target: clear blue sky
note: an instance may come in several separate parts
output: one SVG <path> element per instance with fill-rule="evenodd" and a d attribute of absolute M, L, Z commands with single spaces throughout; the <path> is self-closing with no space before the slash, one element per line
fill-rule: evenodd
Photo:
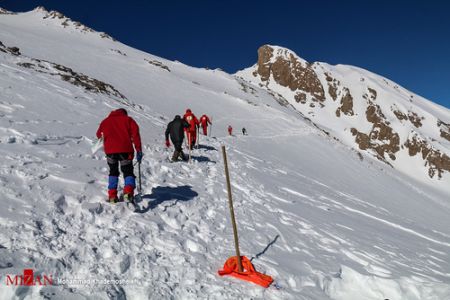
<path fill-rule="evenodd" d="M 348 64 L 358 66 L 387 77 L 408 89 L 433 101 L 450 108 L 450 1 L 382 0 L 361 0 L 253 1 L 219 0 L 121 1 L 81 0 L 73 1 L 51 0 L 0 0 L 0 7 L 14 11 L 28 11 L 39 5 L 62 12 L 69 17 L 97 30 L 106 32 L 124 43 L 152 54 L 198 67 L 221 68 L 231 73 L 254 64 L 257 58 L 257 48 L 265 43 L 283 46 L 291 49 L 308 61 L 321 61 L 333 64 Z"/>

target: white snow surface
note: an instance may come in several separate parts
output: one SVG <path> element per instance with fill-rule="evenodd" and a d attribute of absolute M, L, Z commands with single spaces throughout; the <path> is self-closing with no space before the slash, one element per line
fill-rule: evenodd
<path fill-rule="evenodd" d="M 360 160 L 356 151 L 324 134 L 292 108 L 280 106 L 266 90 L 253 87 L 222 71 L 199 69 L 163 59 L 134 49 L 95 33 L 60 24 L 65 20 L 45 18 L 47 11 L 40 9 L 28 13 L 0 15 L 0 41 L 8 47 L 20 47 L 21 56 L 0 52 L 0 187 L 2 209 L 0 213 L 0 299 L 367 299 L 450 300 L 450 188 L 437 182 L 423 182 L 373 159 Z M 133 213 L 122 205 L 113 206 L 105 203 L 108 168 L 103 153 L 90 154 L 98 124 L 112 110 L 123 106 L 140 126 L 144 149 L 142 172 L 143 199 L 139 204 L 139 212 Z M 213 117 L 212 137 L 200 136 L 200 148 L 194 150 L 192 163 L 171 163 L 167 160 L 174 148 L 165 149 L 163 133 L 168 122 L 189 107 L 198 116 L 205 113 Z M 221 144 L 227 147 L 241 252 L 251 259 L 257 270 L 272 276 L 276 282 L 266 289 L 250 283 L 216 275 L 227 258 L 235 254 L 228 207 Z M 43 73 L 18 65 L 34 58 L 60 64 L 111 85 L 128 99 L 91 92 L 62 80 L 59 76 Z M 11 286 L 6 284 L 7 274 L 21 274 L 27 267 L 39 274 L 51 274 L 56 284 L 51 286 Z M 448 111 L 426 102 L 423 107 L 431 114 L 448 117 Z M 235 128 L 234 136 L 227 136 L 226 128 L 230 124 Z M 117 280 L 111 284 L 92 284 L 105 279 Z M 147 61 L 158 61 L 170 70 L 165 69 Z M 239 134 L 244 125 L 250 135 Z M 133 284 L 117 282 L 129 279 Z M 77 281 L 92 280 L 89 285 Z"/>

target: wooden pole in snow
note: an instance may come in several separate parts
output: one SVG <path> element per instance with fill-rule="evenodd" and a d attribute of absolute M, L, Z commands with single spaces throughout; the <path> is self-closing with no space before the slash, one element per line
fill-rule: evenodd
<path fill-rule="evenodd" d="M 222 150 L 224 162 L 226 179 L 227 183 L 227 187 L 230 213 L 232 225 L 233 227 L 234 239 L 235 245 L 236 255 L 238 259 L 238 270 L 239 272 L 243 272 L 243 270 L 241 258 L 239 248 L 238 234 L 234 211 L 233 204 L 230 179 L 228 167 L 227 158 L 225 147 L 226 146 L 222 145 Z"/>

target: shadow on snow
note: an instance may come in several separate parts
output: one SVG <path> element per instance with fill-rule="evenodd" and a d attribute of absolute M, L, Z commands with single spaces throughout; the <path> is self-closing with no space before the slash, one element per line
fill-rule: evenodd
<path fill-rule="evenodd" d="M 185 185 L 185 186 L 170 187 L 168 186 L 160 186 L 152 188 L 152 193 L 144 195 L 140 199 L 136 201 L 136 204 L 142 203 L 144 199 L 150 199 L 148 202 L 146 207 L 142 208 L 138 208 L 135 212 L 140 213 L 145 213 L 161 204 L 166 201 L 176 200 L 172 205 L 178 204 L 178 201 L 189 201 L 198 196 L 198 193 L 191 188 L 193 187 Z"/>
<path fill-rule="evenodd" d="M 249 260 L 252 261 L 256 258 L 256 259 L 260 257 L 261 255 L 265 254 L 268 249 L 274 244 L 276 243 L 276 242 L 279 237 L 279 235 L 276 235 L 274 239 L 274 240 L 271 241 L 260 253 L 256 254 L 257 255 L 253 257 Z"/>

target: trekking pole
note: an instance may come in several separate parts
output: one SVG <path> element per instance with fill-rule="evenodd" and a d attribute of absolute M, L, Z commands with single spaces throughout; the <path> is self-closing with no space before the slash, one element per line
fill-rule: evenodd
<path fill-rule="evenodd" d="M 211 118 L 211 122 L 210 123 L 211 127 L 208 133 L 208 136 L 211 136 L 212 126 L 213 125 L 212 122 L 212 116 Z"/>
<path fill-rule="evenodd" d="M 199 129 L 199 125 L 197 128 L 197 148 L 199 148 L 199 142 L 200 138 Z"/>
<path fill-rule="evenodd" d="M 188 161 L 190 164 L 191 160 L 191 135 L 190 133 L 186 134 L 188 135 L 188 139 L 189 145 L 188 144 L 189 152 L 189 159 Z"/>
<path fill-rule="evenodd" d="M 238 270 L 239 272 L 243 272 L 243 270 L 241 258 L 239 248 L 238 234 L 234 211 L 233 204 L 230 179 L 227 161 L 227 157 L 225 147 L 226 146 L 222 145 L 222 150 L 224 162 L 226 179 L 227 183 L 228 199 L 232 225 L 233 226 L 233 230 L 235 246 L 236 254 L 238 261 Z"/>
<path fill-rule="evenodd" d="M 139 184 L 139 188 L 138 193 L 141 194 L 142 194 L 142 186 L 141 171 L 141 162 L 138 162 L 138 172 Z"/>

